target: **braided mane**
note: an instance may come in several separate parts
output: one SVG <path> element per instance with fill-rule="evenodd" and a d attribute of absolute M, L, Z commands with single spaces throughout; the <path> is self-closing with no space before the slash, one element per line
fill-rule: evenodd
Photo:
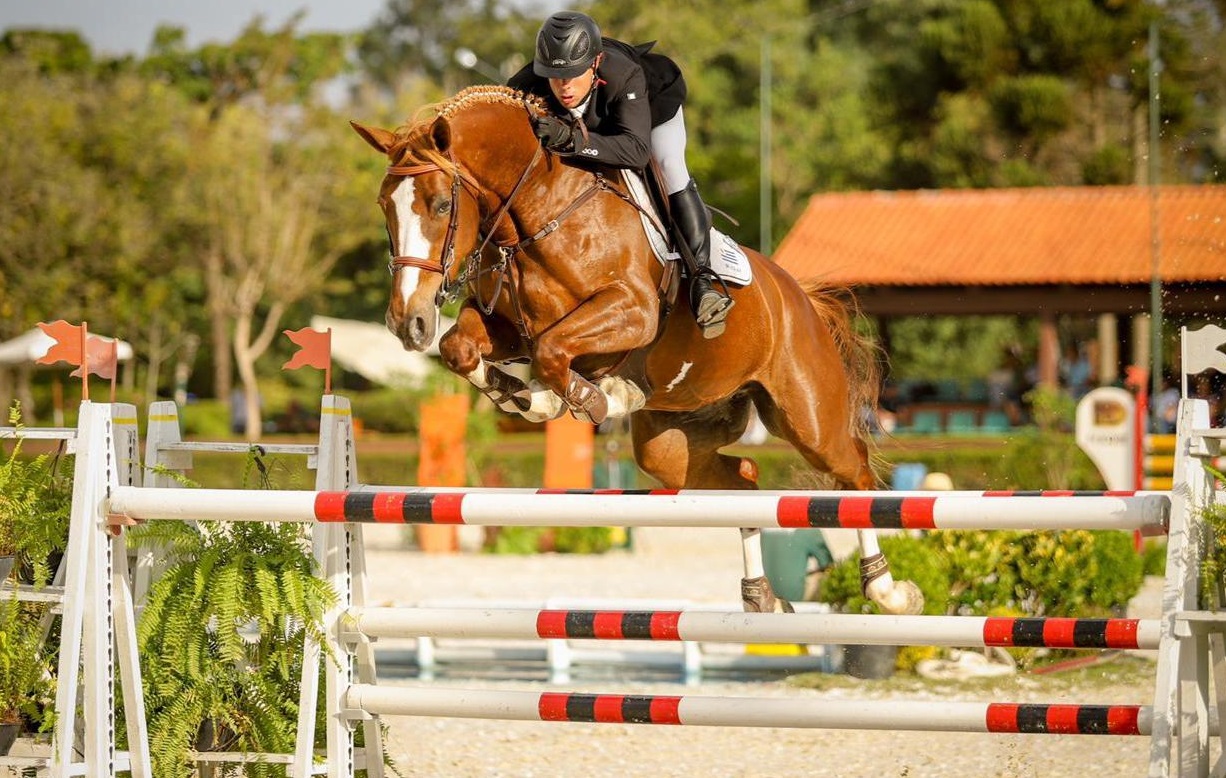
<path fill-rule="evenodd" d="M 399 165 L 429 163 L 443 165 L 446 161 L 435 149 L 427 137 L 434 120 L 438 117 L 453 120 L 467 110 L 485 105 L 506 105 L 526 108 L 534 115 L 540 115 L 546 111 L 544 102 L 538 97 L 501 85 L 477 85 L 465 88 L 441 103 L 425 106 L 395 131 L 396 141 L 388 155 Z"/>

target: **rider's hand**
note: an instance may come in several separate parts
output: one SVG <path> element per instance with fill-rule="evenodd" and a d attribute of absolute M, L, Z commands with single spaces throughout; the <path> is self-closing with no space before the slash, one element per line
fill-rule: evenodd
<path fill-rule="evenodd" d="M 544 147 L 555 152 L 567 152 L 573 150 L 573 140 L 574 132 L 571 126 L 563 120 L 555 116 L 547 114 L 531 119 L 534 133 Z"/>

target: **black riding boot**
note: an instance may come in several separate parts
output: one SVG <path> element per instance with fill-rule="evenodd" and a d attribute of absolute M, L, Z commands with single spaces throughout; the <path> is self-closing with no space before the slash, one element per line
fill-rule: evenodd
<path fill-rule="evenodd" d="M 733 302 L 728 295 L 713 288 L 713 281 L 717 281 L 717 277 L 710 267 L 710 238 L 711 220 L 710 215 L 698 192 L 696 182 L 691 179 L 685 188 L 669 196 L 673 218 L 692 255 L 693 265 L 688 268 L 690 272 L 690 303 L 697 322 L 706 338 L 716 338 L 724 332 L 726 318 Z"/>

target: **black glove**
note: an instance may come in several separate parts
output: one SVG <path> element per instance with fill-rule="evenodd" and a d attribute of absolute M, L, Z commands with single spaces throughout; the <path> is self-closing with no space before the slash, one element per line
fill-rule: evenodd
<path fill-rule="evenodd" d="M 565 121 L 555 116 L 546 114 L 532 119 L 532 124 L 534 133 L 544 147 L 555 152 L 567 152 L 573 150 L 572 144 L 574 132 L 571 126 Z"/>

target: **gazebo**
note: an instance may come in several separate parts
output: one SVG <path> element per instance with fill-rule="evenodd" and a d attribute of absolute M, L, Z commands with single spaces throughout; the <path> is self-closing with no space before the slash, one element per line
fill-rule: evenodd
<path fill-rule="evenodd" d="M 1149 364 L 1151 280 L 1160 280 L 1163 315 L 1183 320 L 1226 314 L 1226 186 L 1165 186 L 1150 188 L 1129 186 L 837 193 L 815 195 L 775 254 L 775 261 L 798 278 L 813 277 L 854 288 L 863 312 L 878 318 L 887 334 L 889 319 L 900 316 L 1015 314 L 1035 316 L 1040 320 L 1039 380 L 1055 384 L 1058 360 L 1057 317 L 1066 314 L 1097 318 L 1100 382 L 1110 382 L 1119 375 L 1121 343 L 1131 343 L 1130 364 Z M 1130 318 L 1129 332 L 1119 332 L 1119 317 Z"/>

